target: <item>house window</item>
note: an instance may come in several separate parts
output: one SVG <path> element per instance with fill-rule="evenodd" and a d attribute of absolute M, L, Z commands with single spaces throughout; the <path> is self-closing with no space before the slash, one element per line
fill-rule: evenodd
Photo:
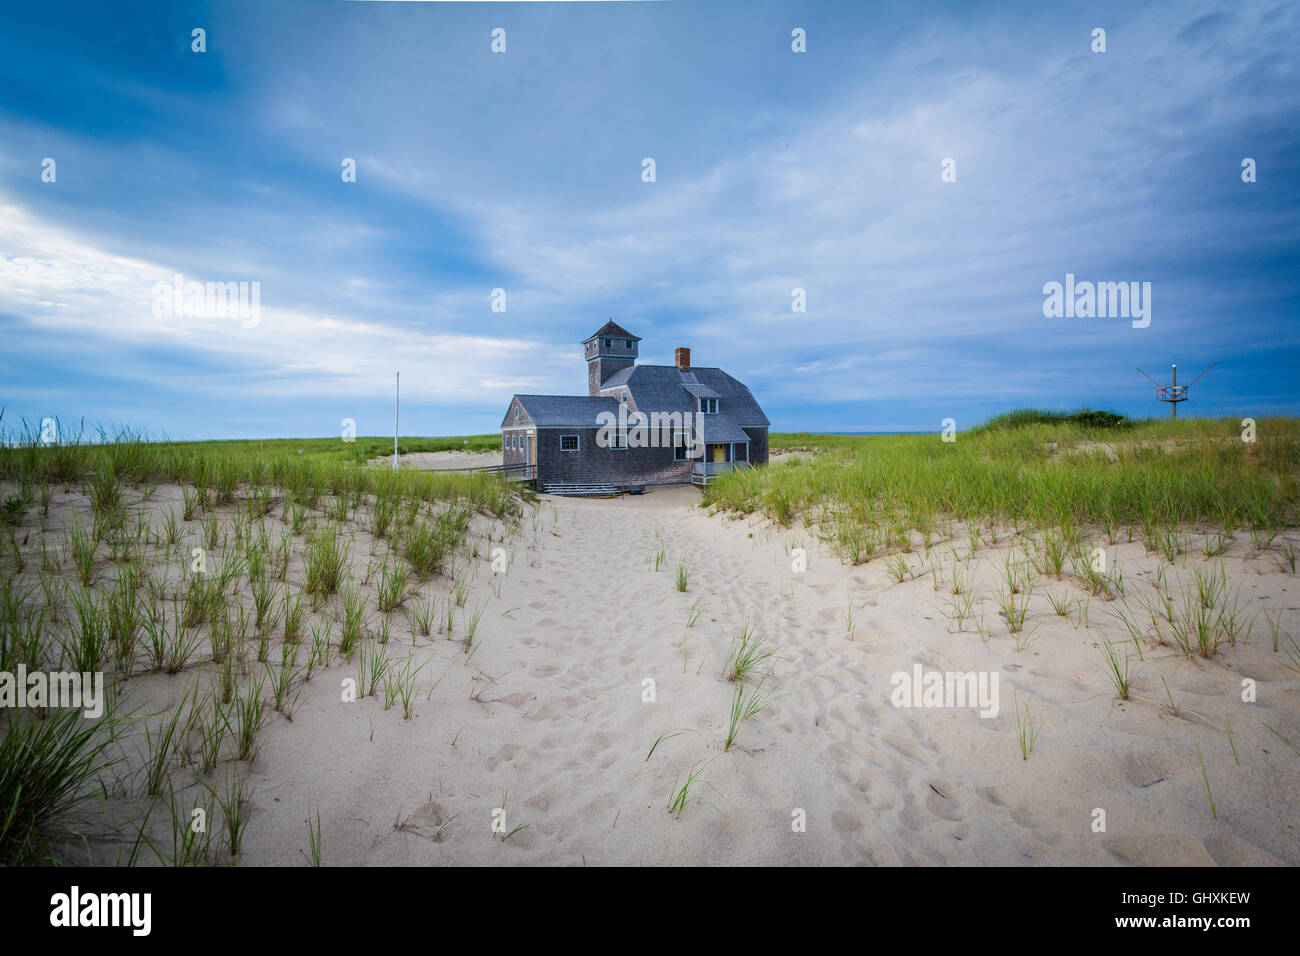
<path fill-rule="evenodd" d="M 629 402 L 629 394 L 626 390 L 622 392 L 621 402 L 625 404 Z"/>
<path fill-rule="evenodd" d="M 520 418 L 520 408 L 516 405 L 513 411 L 513 416 L 516 421 Z"/>
<path fill-rule="evenodd" d="M 612 347 L 612 340 L 607 338 L 604 341 L 604 348 L 608 350 Z"/>
<path fill-rule="evenodd" d="M 690 440 L 688 434 L 684 432 L 678 432 L 674 434 L 674 461 L 683 461 L 690 460 Z"/>
<path fill-rule="evenodd" d="M 625 349 L 631 350 L 633 346 L 632 344 L 632 340 L 628 339 L 629 340 L 625 340 Z"/>
<path fill-rule="evenodd" d="M 508 441 L 508 435 L 503 433 L 502 442 L 502 449 L 505 450 L 509 448 Z"/>
<path fill-rule="evenodd" d="M 622 450 L 627 449 L 627 435 L 625 430 L 618 430 L 613 433 L 611 437 L 611 443 L 610 448 L 618 450 Z"/>
<path fill-rule="evenodd" d="M 716 414 L 718 410 L 718 400 L 715 398 L 700 398 L 700 411 L 704 414 Z"/>
<path fill-rule="evenodd" d="M 572 435 L 560 435 L 561 451 L 579 451 L 579 435 L 574 434 Z"/>

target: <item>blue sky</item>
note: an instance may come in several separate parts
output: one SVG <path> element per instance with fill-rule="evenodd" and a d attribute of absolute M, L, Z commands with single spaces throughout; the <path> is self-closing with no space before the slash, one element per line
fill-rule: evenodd
<path fill-rule="evenodd" d="M 1281 3 L 1048 4 L 1032 3 L 101 3 L 11 4 L 0 39 L 0 389 L 6 426 L 23 417 L 125 423 L 178 438 L 330 436 L 350 417 L 361 435 L 391 431 L 393 371 L 401 370 L 403 434 L 446 435 L 496 430 L 511 393 L 586 393 L 579 341 L 611 318 L 642 337 L 642 361 L 670 364 L 674 346 L 690 346 L 695 364 L 721 366 L 750 386 L 778 430 L 934 430 L 948 416 L 964 427 L 1011 407 L 1103 407 L 1138 415 L 1166 413 L 1136 365 L 1163 381 L 1176 361 L 1182 382 L 1218 360 L 1181 411 L 1205 415 L 1300 414 L 1293 374 L 1300 366 L 1300 75 L 1300 5 Z M 1151 282 L 1150 327 L 1115 318 L 1045 318 L 1043 288 L 1070 273 L 1082 280 Z M 255 326 L 224 317 L 155 317 L 152 287 L 179 272 L 189 280 L 260 282 L 262 311 Z M 192 28 L 206 29 L 207 53 L 191 52 Z M 1242 158 L 1256 160 L 1257 182 L 1242 183 Z M 357 182 L 341 181 L 343 158 L 357 160 Z M 806 30 L 807 53 L 791 51 L 792 29 Z M 807 312 L 791 311 L 792 289 L 806 289 Z M 495 27 L 506 29 L 506 53 L 490 51 Z M 492 289 L 506 289 L 506 312 L 491 311 Z M 1091 52 L 1095 27 L 1106 29 L 1106 53 Z M 956 160 L 956 182 L 940 181 L 945 158 Z M 643 158 L 655 159 L 656 182 L 642 182 Z M 42 182 L 43 159 L 56 160 L 56 181 Z"/>

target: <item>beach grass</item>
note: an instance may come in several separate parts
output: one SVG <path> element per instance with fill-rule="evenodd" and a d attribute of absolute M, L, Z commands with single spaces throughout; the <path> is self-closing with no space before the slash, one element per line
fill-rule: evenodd
<path fill-rule="evenodd" d="M 15 708 L 6 709 L 0 717 L 0 854 L 0 866 L 29 865 L 52 861 L 46 849 L 57 830 L 68 828 L 68 817 L 96 793 L 99 780 L 119 758 L 113 757 L 114 744 L 128 722 L 117 714 L 111 702 L 100 720 L 88 720 L 76 709 L 53 710 L 43 716 Z"/>
<path fill-rule="evenodd" d="M 1003 416 L 944 441 L 937 435 L 856 436 L 776 434 L 769 439 L 772 450 L 814 450 L 814 456 L 775 457 L 769 466 L 726 473 L 705 489 L 705 502 L 717 510 L 742 514 L 761 513 L 784 527 L 797 519 L 817 528 L 843 560 L 863 564 L 877 554 L 907 554 L 915 537 L 951 522 L 965 523 L 965 530 L 993 525 L 1040 532 L 1039 563 L 1054 578 L 1063 571 L 1067 554 L 1080 534 L 1096 532 L 1116 539 L 1125 528 L 1142 531 L 1150 549 L 1173 559 L 1182 547 L 1180 529 L 1201 528 L 1208 534 L 1238 527 L 1254 529 L 1258 550 L 1270 547 L 1278 528 L 1296 525 L 1300 501 L 1300 419 L 1259 418 L 1256 442 L 1244 442 L 1239 419 L 1132 420 L 1110 427 L 1029 411 Z M 1115 590 L 1113 582 L 1093 581 L 1103 593 Z"/>
<path fill-rule="evenodd" d="M 501 517 L 520 514 L 520 491 L 497 476 L 478 472 L 439 472 L 357 467 L 361 463 L 392 452 L 392 439 L 291 439 L 191 442 L 155 441 L 139 430 L 71 427 L 58 422 L 58 443 L 42 443 L 39 428 L 27 422 L 0 432 L 0 480 L 11 480 L 25 487 L 85 484 L 95 517 L 92 540 L 99 540 L 120 518 L 123 488 L 157 482 L 179 483 L 185 490 L 185 521 L 209 509 L 249 496 L 260 509 L 274 500 L 268 488 L 288 496 L 297 504 L 314 509 L 325 496 L 395 497 L 407 501 L 459 503 L 475 512 Z M 453 450 L 494 451 L 500 448 L 499 434 L 444 438 L 410 438 L 398 440 L 400 453 Z"/>

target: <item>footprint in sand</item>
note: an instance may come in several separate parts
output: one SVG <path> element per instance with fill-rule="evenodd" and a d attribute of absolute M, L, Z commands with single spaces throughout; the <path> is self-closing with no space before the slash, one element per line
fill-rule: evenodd
<path fill-rule="evenodd" d="M 448 828 L 451 818 L 444 808 L 434 801 L 429 801 L 418 807 L 408 815 L 398 818 L 398 828 L 400 832 L 420 837 L 434 843 L 443 843 L 448 837 Z"/>
<path fill-rule="evenodd" d="M 949 781 L 928 781 L 925 802 L 926 809 L 936 817 L 951 822 L 961 822 L 964 818 L 961 808 L 960 792 L 957 787 Z"/>
<path fill-rule="evenodd" d="M 500 764 L 513 762 L 518 752 L 518 747 L 508 744 L 500 748 L 495 754 L 488 758 L 485 764 L 485 768 L 490 772 L 494 771 Z"/>
<path fill-rule="evenodd" d="M 1106 838 L 1104 844 L 1107 851 L 1118 861 L 1137 866 L 1192 866 L 1215 866 L 1216 862 L 1201 841 L 1190 834 L 1174 833 L 1156 833 L 1136 837 L 1113 836 Z"/>
<path fill-rule="evenodd" d="M 1131 751 L 1123 758 L 1122 771 L 1127 782 L 1134 787 L 1145 789 L 1167 780 L 1172 775 L 1155 753 L 1140 754 Z"/>
<path fill-rule="evenodd" d="M 847 809 L 837 809 L 831 813 L 831 823 L 833 831 L 839 834 L 856 832 L 862 828 L 862 821 L 858 813 Z"/>

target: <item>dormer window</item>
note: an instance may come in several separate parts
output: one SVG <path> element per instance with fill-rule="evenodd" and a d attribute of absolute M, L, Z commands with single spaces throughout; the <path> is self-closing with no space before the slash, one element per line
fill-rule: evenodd
<path fill-rule="evenodd" d="M 699 398 L 700 410 L 702 414 L 717 414 L 718 410 L 718 398 Z"/>

